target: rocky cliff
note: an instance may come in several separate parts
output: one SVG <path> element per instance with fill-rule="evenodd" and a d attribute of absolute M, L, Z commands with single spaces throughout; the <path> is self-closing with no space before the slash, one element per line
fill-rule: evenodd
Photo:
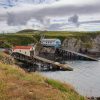
<path fill-rule="evenodd" d="M 82 51 L 95 52 L 100 52 L 100 34 L 99 34 L 95 36 L 88 35 L 90 36 L 83 36 L 79 38 L 80 37 L 69 37 L 64 40 L 62 44 L 62 46 L 65 50 L 66 49 L 78 52 Z"/>

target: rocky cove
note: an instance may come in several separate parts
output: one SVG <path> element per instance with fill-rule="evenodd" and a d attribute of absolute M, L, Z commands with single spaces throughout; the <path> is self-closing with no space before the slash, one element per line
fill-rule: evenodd
<path fill-rule="evenodd" d="M 92 61 L 66 61 L 67 64 L 71 65 L 74 70 L 69 72 L 70 71 L 56 71 L 50 72 L 52 71 L 47 72 L 43 72 L 42 75 L 43 75 L 50 78 L 58 80 L 62 82 L 71 84 L 75 89 L 78 93 L 84 96 L 90 97 L 94 96 L 95 97 L 99 97 L 100 95 L 100 91 L 99 93 L 100 87 L 100 79 L 99 81 L 100 73 L 99 75 L 100 69 L 100 61 L 96 62 Z M 49 36 L 45 38 L 60 38 L 62 42 L 62 48 L 67 49 L 72 51 L 81 52 L 87 54 L 91 53 L 91 55 L 100 57 L 99 55 L 100 53 L 100 34 L 89 33 L 89 35 L 81 33 L 79 33 L 83 35 L 79 36 L 78 35 L 77 33 L 75 37 L 73 33 L 73 36 L 66 36 L 64 37 L 62 33 L 63 39 L 61 39 L 61 37 L 62 36 L 49 37 Z M 37 46 L 37 47 L 36 51 L 38 51 L 45 52 L 46 58 L 50 58 L 50 56 L 53 60 L 53 56 L 52 57 L 51 53 L 53 54 L 55 49 L 56 48 L 45 48 L 47 47 L 42 48 L 41 46 Z M 11 41 L 9 42 L 12 44 L 14 44 Z M 50 53 L 51 54 L 46 54 L 46 52 Z M 30 33 L 30 36 L 33 40 L 33 36 L 32 38 Z M 16 35 L 17 37 L 22 35 Z M 19 40 L 19 37 L 18 40 L 19 41 L 21 41 L 22 39 Z M 30 39 L 26 37 L 27 40 Z M 29 45 L 29 41 L 26 42 L 28 42 Z M 33 41 L 30 42 L 33 43 Z M 39 54 L 38 53 L 38 52 L 35 53 Z M 14 35 L 13 38 L 14 40 Z M 24 44 L 19 44 L 22 45 Z M 22 41 L 21 43 L 23 43 Z M 18 45 L 17 43 L 16 45 Z"/>
<path fill-rule="evenodd" d="M 90 33 L 88 34 L 90 35 L 85 34 L 85 35 L 82 34 L 81 36 L 77 35 L 73 36 L 75 35 L 71 36 L 67 36 L 62 39 L 61 37 L 59 38 L 62 42 L 61 48 L 65 50 L 67 50 L 81 53 L 95 58 L 99 58 L 100 56 L 100 34 Z M 40 56 L 44 57 L 48 59 L 55 60 L 52 58 L 55 58 L 54 52 L 55 54 L 55 48 L 51 48 L 47 47 L 49 48 L 45 47 L 41 47 L 40 51 L 39 49 L 38 49 L 40 52 Z"/>
<path fill-rule="evenodd" d="M 57 71 L 53 72 L 43 72 L 42 75 L 43 75 L 50 78 L 62 81 L 63 82 L 68 83 L 75 87 L 75 90 L 82 95 L 89 97 L 100 97 L 100 91 L 99 93 L 100 87 L 100 79 L 99 81 L 100 73 L 99 75 L 100 69 L 100 60 L 96 62 L 95 61 L 89 62 L 91 61 L 66 61 L 66 63 L 72 66 L 74 70 L 72 72 L 68 72 L 64 71 L 66 72 L 61 71 L 55 72 Z M 62 43 L 62 48 L 77 52 L 80 52 L 94 57 L 98 57 L 99 60 L 100 56 L 100 34 L 98 34 L 94 36 L 92 35 L 87 35 L 79 37 L 76 36 L 72 37 L 66 37 Z"/>

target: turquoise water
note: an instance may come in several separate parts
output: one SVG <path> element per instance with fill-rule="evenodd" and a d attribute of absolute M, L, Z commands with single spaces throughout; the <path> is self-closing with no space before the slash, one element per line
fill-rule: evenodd
<path fill-rule="evenodd" d="M 70 62 L 66 62 L 69 64 L 74 68 L 74 71 L 64 71 L 48 72 L 43 72 L 42 74 L 47 77 L 58 80 L 63 81 L 61 82 L 72 84 L 70 85 L 74 86 L 75 90 L 79 93 L 84 96 L 88 96 L 88 97 L 92 96 L 96 97 L 100 97 L 100 61 L 96 62 L 95 60 L 94 62 L 88 61 L 72 61 Z"/>

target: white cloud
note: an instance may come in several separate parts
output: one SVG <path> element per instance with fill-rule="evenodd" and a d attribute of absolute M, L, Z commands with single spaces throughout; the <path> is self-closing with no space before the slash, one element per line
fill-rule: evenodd
<path fill-rule="evenodd" d="M 57 3 L 61 4 L 65 4 L 70 5 L 68 4 L 77 5 L 83 4 L 81 5 L 88 4 L 93 4 L 97 2 L 99 2 L 99 0 L 61 0 Z"/>
<path fill-rule="evenodd" d="M 37 5 L 28 3 L 29 4 L 22 2 L 24 3 L 21 3 L 17 6 L 6 9 L 2 8 L 0 10 L 1 10 L 0 15 L 0 19 L 1 21 L 6 20 L 7 20 L 9 25 L 16 25 L 17 28 L 18 24 L 21 28 L 21 25 L 27 26 L 28 20 L 29 22 L 32 19 L 36 19 L 39 24 L 39 26 L 44 25 L 45 20 L 48 20 L 45 18 L 50 18 L 53 22 L 53 17 L 56 18 L 57 18 L 58 22 L 62 22 L 67 21 L 68 17 L 74 14 L 78 14 L 79 16 L 79 20 L 82 21 L 99 19 L 100 17 L 100 0 L 60 0 L 57 2 L 53 2 L 55 3 L 49 4 L 41 4 Z M 32 29 L 33 25 L 32 27 L 33 23 L 32 25 L 28 25 L 29 26 L 25 28 L 27 28 L 31 27 Z M 7 26 L 5 27 L 9 27 L 11 26 Z M 55 1 L 53 0 L 52 0 L 52 2 Z M 74 27 L 73 29 L 75 29 Z M 77 29 L 79 29 L 78 27 Z M 83 29 L 82 27 L 81 29 Z"/>

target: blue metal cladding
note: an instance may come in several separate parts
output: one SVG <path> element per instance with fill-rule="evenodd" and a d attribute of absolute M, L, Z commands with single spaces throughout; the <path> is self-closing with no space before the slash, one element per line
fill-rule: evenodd
<path fill-rule="evenodd" d="M 61 47 L 61 41 L 60 40 L 56 40 L 55 43 L 55 48 L 57 48 Z"/>

